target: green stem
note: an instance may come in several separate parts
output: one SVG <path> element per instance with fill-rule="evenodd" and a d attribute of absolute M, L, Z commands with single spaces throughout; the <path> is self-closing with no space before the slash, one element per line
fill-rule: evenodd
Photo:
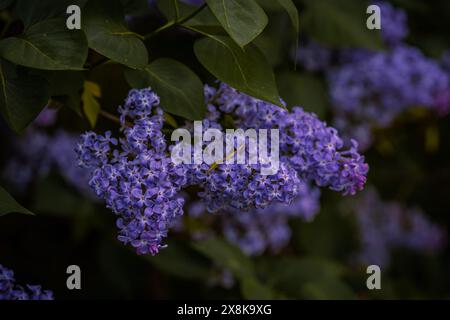
<path fill-rule="evenodd" d="M 160 27 L 144 37 L 144 41 L 146 41 L 163 31 L 176 25 L 180 26 L 191 19 L 203 10 L 207 6 L 206 3 L 199 7 L 190 14 L 178 20 L 178 19 L 167 22 L 166 24 Z"/>
<path fill-rule="evenodd" d="M 99 113 L 99 115 L 107 119 L 117 123 L 122 124 L 119 117 L 116 116 L 106 111 L 102 110 L 100 110 Z M 132 124 L 128 122 L 125 122 L 125 125 L 128 127 L 132 127 Z"/>
<path fill-rule="evenodd" d="M 199 7 L 194 11 L 190 14 L 183 18 L 182 18 L 176 22 L 180 25 L 188 21 L 198 14 L 205 8 L 207 7 L 207 4 L 205 3 Z"/>
<path fill-rule="evenodd" d="M 164 25 L 155 30 L 149 34 L 145 36 L 144 37 L 144 41 L 146 41 L 163 31 L 175 25 L 177 23 L 174 21 L 169 21 Z"/>

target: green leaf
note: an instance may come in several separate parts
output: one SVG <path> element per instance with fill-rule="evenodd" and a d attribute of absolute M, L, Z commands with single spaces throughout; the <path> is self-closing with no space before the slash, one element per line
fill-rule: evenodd
<path fill-rule="evenodd" d="M 178 243 L 171 241 L 168 245 L 170 249 L 161 251 L 157 256 L 145 256 L 145 259 L 151 263 L 161 271 L 179 278 L 187 280 L 206 281 L 210 273 L 208 261 L 190 248 Z"/>
<path fill-rule="evenodd" d="M 251 43 L 244 50 L 234 43 L 231 38 L 224 36 L 211 36 L 197 40 L 194 46 L 194 50 L 198 59 L 207 70 L 221 81 L 225 82 L 236 89 L 252 96 L 272 103 L 282 107 L 276 85 L 273 71 L 266 59 L 259 49 Z"/>
<path fill-rule="evenodd" d="M 71 70 L 82 69 L 87 57 L 88 49 L 86 38 L 81 30 L 67 30 L 64 19 L 57 18 L 40 22 L 32 26 L 23 34 L 17 37 L 6 38 L 0 41 L 0 56 L 16 64 L 38 69 L 55 70 Z"/>
<path fill-rule="evenodd" d="M 142 12 L 148 11 L 150 2 L 147 0 L 121 0 L 122 5 L 124 10 L 124 13 L 128 15 L 137 15 L 142 14 Z"/>
<path fill-rule="evenodd" d="M 190 19 L 182 24 L 188 26 L 193 26 L 209 33 L 216 34 L 226 34 L 225 30 L 222 28 L 220 23 L 208 7 L 206 7 Z M 157 5 L 159 9 L 164 15 L 168 21 L 174 21 L 176 18 L 176 12 L 175 7 L 173 1 L 162 0 L 158 0 Z M 181 2 L 178 3 L 179 13 L 179 19 L 183 19 L 183 18 L 188 16 L 198 9 L 198 7 L 194 6 Z"/>
<path fill-rule="evenodd" d="M 327 288 L 335 284 L 336 286 L 336 291 L 329 294 L 326 298 L 348 298 L 353 295 L 351 290 L 340 278 L 344 270 L 342 266 L 331 260 L 308 256 L 303 258 L 285 257 L 275 261 L 269 261 L 268 276 L 270 285 L 292 297 L 301 298 L 319 298 L 320 294 L 325 294 L 322 288 Z"/>
<path fill-rule="evenodd" d="M 87 0 L 41 0 L 37 1 L 23 0 L 15 0 L 15 5 L 13 11 L 23 22 L 26 28 L 36 23 L 50 18 L 59 17 L 63 16 L 68 17 L 66 14 L 67 7 L 70 5 L 77 5 L 81 8 L 83 7 Z M 62 27 L 66 26 L 65 22 L 64 20 Z"/>
<path fill-rule="evenodd" d="M 82 20 L 83 28 L 86 34 L 90 48 L 112 60 L 133 68 L 145 67 L 148 62 L 148 57 L 147 50 L 142 40 L 142 36 L 128 30 L 124 22 L 123 10 L 118 0 L 97 0 L 93 1 L 89 1 L 83 11 L 84 15 Z"/>
<path fill-rule="evenodd" d="M 142 70 L 136 70 L 128 69 L 125 74 L 128 82 L 132 87 L 137 88 L 151 87 L 159 96 L 161 100 L 161 106 L 166 111 L 186 118 L 192 120 L 202 120 L 206 112 L 206 107 L 204 102 L 203 85 L 198 76 L 183 64 L 175 60 L 166 58 L 162 58 L 154 61 Z"/>
<path fill-rule="evenodd" d="M 285 72 L 278 75 L 277 80 L 282 98 L 286 101 L 289 106 L 301 106 L 307 111 L 316 113 L 320 117 L 325 116 L 328 104 L 328 98 L 325 84 L 322 79 L 313 75 L 307 73 Z"/>
<path fill-rule="evenodd" d="M 300 30 L 300 26 L 298 10 L 292 0 L 277 0 L 281 6 L 285 9 L 288 14 L 295 31 L 298 34 Z"/>
<path fill-rule="evenodd" d="M 308 0 L 306 10 L 304 14 L 304 25 L 307 32 L 312 38 L 318 42 L 337 47 L 361 47 L 371 49 L 383 49 L 383 44 L 380 33 L 378 30 L 369 30 L 366 26 L 366 21 L 367 17 L 366 13 L 367 5 L 366 1 L 356 0 L 345 0 L 341 1 L 329 0 Z"/>
<path fill-rule="evenodd" d="M 249 277 L 250 278 L 244 278 L 241 283 L 241 290 L 242 294 L 245 299 L 254 300 L 269 300 L 274 299 L 274 292 L 268 287 L 264 285 L 260 282 L 253 278 Z"/>
<path fill-rule="evenodd" d="M 0 187 L 0 216 L 7 215 L 5 214 L 12 213 L 19 213 L 31 215 L 35 215 L 33 213 L 19 204 L 1 185 Z"/>
<path fill-rule="evenodd" d="M 307 283 L 303 286 L 302 291 L 302 298 L 308 299 L 327 300 L 348 300 L 357 298 L 355 294 L 351 288 L 345 283 L 341 280 L 334 278 L 326 278 L 315 281 Z"/>
<path fill-rule="evenodd" d="M 263 9 L 253 0 L 206 0 L 209 7 L 221 24 L 231 37 L 239 46 L 243 47 L 248 44 L 262 32 L 268 23 L 268 19 Z"/>
<path fill-rule="evenodd" d="M 71 71 L 45 71 L 44 76 L 50 84 L 50 94 L 52 98 L 56 100 L 65 106 L 73 110 L 79 115 L 81 115 L 81 95 L 83 88 L 85 78 L 85 74 L 83 72 Z"/>
<path fill-rule="evenodd" d="M 83 110 L 88 120 L 92 127 L 95 127 L 96 122 L 101 108 L 99 103 L 97 99 L 101 97 L 101 90 L 98 84 L 90 81 L 84 81 L 84 90 L 82 96 Z"/>
<path fill-rule="evenodd" d="M 15 67 L 3 60 L 0 60 L 0 112 L 7 123 L 15 132 L 20 132 L 30 123 L 34 120 L 46 105 L 50 96 L 49 93 L 48 83 L 44 77 L 16 72 Z"/>
<path fill-rule="evenodd" d="M 192 245 L 196 250 L 208 257 L 218 265 L 231 271 L 234 275 L 240 279 L 243 279 L 254 276 L 254 268 L 251 260 L 236 247 L 231 245 L 223 240 L 218 238 L 211 238 L 200 242 L 196 242 Z"/>

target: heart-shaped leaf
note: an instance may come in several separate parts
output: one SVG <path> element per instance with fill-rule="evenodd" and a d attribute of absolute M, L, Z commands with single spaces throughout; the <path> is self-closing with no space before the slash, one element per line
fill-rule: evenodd
<path fill-rule="evenodd" d="M 259 49 L 252 44 L 247 45 L 244 49 L 240 48 L 231 38 L 224 36 L 211 36 L 197 40 L 194 46 L 194 50 L 198 59 L 207 70 L 221 81 L 225 82 L 236 89 L 257 98 L 264 100 L 282 107 L 277 88 L 273 71 L 266 59 Z"/>
<path fill-rule="evenodd" d="M 14 66 L 4 60 L 0 60 L 0 111 L 7 123 L 14 131 L 19 132 L 23 130 L 26 126 L 33 121 L 46 105 L 50 96 L 48 83 L 45 78 L 35 75 L 17 73 Z"/>
<path fill-rule="evenodd" d="M 7 215 L 5 214 L 12 213 L 19 213 L 31 215 L 35 215 L 33 213 L 19 204 L 1 185 L 0 188 L 0 216 Z"/>
<path fill-rule="evenodd" d="M 126 76 L 127 80 L 131 86 L 136 88 L 151 87 L 160 96 L 162 108 L 166 111 L 186 118 L 192 120 L 202 120 L 206 112 L 206 108 L 204 102 L 203 85 L 198 76 L 187 67 L 174 59 L 163 58 L 154 61 L 142 70 L 134 70 L 130 69 L 126 71 Z"/>
<path fill-rule="evenodd" d="M 292 0 L 277 0 L 281 6 L 285 9 L 288 14 L 295 31 L 298 35 L 300 29 L 299 16 L 298 11 L 295 5 Z"/>
<path fill-rule="evenodd" d="M 148 57 L 147 50 L 142 40 L 143 37 L 127 29 L 123 19 L 123 10 L 118 0 L 97 0 L 93 1 L 89 1 L 83 11 L 84 15 L 82 20 L 83 28 L 87 36 L 89 47 L 110 59 L 133 68 L 145 67 L 148 62 Z"/>
<path fill-rule="evenodd" d="M 338 47 L 347 47 L 351 46 L 372 49 L 382 49 L 383 47 L 380 31 L 374 30 L 369 30 L 366 26 L 366 14 L 367 4 L 365 1 L 357 0 L 335 1 L 337 0 L 307 0 L 307 7 L 304 14 L 304 21 L 305 29 L 312 38 L 318 42 Z"/>
<path fill-rule="evenodd" d="M 253 0 L 206 0 L 209 7 L 226 31 L 237 44 L 242 47 L 248 44 L 262 32 L 268 23 L 268 19 L 263 9 Z"/>
<path fill-rule="evenodd" d="M 71 70 L 82 69 L 87 57 L 88 49 L 86 38 L 81 30 L 67 30 L 64 19 L 57 18 L 40 22 L 32 26 L 23 34 L 17 37 L 6 38 L 0 41 L 0 56 L 16 64 L 38 69 L 55 70 Z"/>

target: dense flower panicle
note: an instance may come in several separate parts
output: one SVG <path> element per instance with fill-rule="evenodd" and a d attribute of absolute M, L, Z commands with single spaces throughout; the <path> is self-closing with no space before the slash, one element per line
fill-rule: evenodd
<path fill-rule="evenodd" d="M 278 172 L 272 175 L 261 175 L 261 168 L 262 164 L 236 164 L 227 164 L 225 163 L 219 164 L 213 169 L 211 165 L 203 164 L 193 164 L 188 166 L 189 184 L 199 186 L 202 190 L 197 194 L 206 204 L 208 211 L 213 212 L 229 208 L 241 210 L 249 210 L 255 208 L 262 208 L 267 206 L 273 202 L 291 203 L 297 194 L 300 181 L 297 174 L 293 168 L 287 164 L 281 163 Z M 203 123 L 203 130 L 213 127 L 218 129 L 220 125 L 213 121 L 205 120 Z M 246 156 L 248 160 L 248 149 L 246 149 Z M 235 144 L 235 150 L 239 147 Z"/>
<path fill-rule="evenodd" d="M 390 46 L 394 46 L 400 43 L 407 37 L 409 32 L 407 15 L 404 10 L 395 8 L 393 5 L 386 1 L 376 1 L 372 4 L 378 5 L 381 10 L 381 32 L 384 42 Z"/>
<path fill-rule="evenodd" d="M 336 68 L 329 73 L 330 95 L 336 114 L 336 125 L 351 135 L 360 134 L 362 141 L 370 142 L 370 132 L 364 131 L 376 127 L 385 127 L 391 124 L 397 115 L 409 108 L 419 106 L 431 108 L 441 114 L 446 112 L 450 106 L 450 82 L 449 77 L 436 62 L 425 57 L 418 49 L 407 46 L 398 46 L 390 51 L 373 53 L 365 59 Z M 368 146 L 363 144 L 363 148 Z"/>
<path fill-rule="evenodd" d="M 40 285 L 26 285 L 25 287 L 15 284 L 15 280 L 13 271 L 8 269 L 4 267 L 0 264 L 0 300 L 53 300 L 53 295 L 52 291 L 46 290 L 42 290 Z"/>
<path fill-rule="evenodd" d="M 240 128 L 267 129 L 278 128 L 280 133 L 280 144 L 281 162 L 286 166 L 292 167 L 304 181 L 313 181 L 319 186 L 328 187 L 333 190 L 341 192 L 345 195 L 354 194 L 364 186 L 369 166 L 364 162 L 364 157 L 358 153 L 356 141 L 352 141 L 352 147 L 348 150 L 343 150 L 343 142 L 338 135 L 336 130 L 317 118 L 313 113 L 305 112 L 301 107 L 294 107 L 291 112 L 241 93 L 225 84 L 221 84 L 217 92 L 213 93 L 213 89 L 208 88 L 207 97 L 213 97 L 215 101 L 209 101 L 209 105 L 216 105 L 220 111 L 235 114 L 235 125 Z M 229 102 L 224 105 L 223 101 Z"/>
<path fill-rule="evenodd" d="M 376 264 L 382 266 L 388 266 L 390 259 L 390 250 L 396 248 L 405 248 L 416 251 L 435 252 L 442 248 L 445 243 L 446 237 L 444 231 L 436 225 L 429 221 L 421 210 L 414 208 L 405 208 L 400 203 L 394 202 L 383 202 L 379 197 L 375 189 L 371 188 L 365 191 L 360 199 L 352 205 L 355 213 L 361 239 L 361 249 L 357 257 L 358 261 L 365 264 Z"/>
<path fill-rule="evenodd" d="M 92 169 L 92 177 L 89 183 L 99 197 L 104 199 L 107 206 L 118 216 L 117 223 L 119 230 L 119 240 L 136 248 L 138 254 L 156 254 L 160 248 L 164 247 L 163 240 L 167 235 L 168 230 L 183 212 L 184 199 L 177 194 L 187 182 L 185 166 L 174 166 L 166 149 L 166 143 L 162 132 L 163 118 L 162 111 L 159 107 L 159 98 L 149 89 L 131 90 L 123 106 L 119 108 L 123 136 L 118 140 L 112 137 L 111 132 L 100 135 L 90 132 L 83 135 L 76 151 L 78 155 L 80 165 Z"/>

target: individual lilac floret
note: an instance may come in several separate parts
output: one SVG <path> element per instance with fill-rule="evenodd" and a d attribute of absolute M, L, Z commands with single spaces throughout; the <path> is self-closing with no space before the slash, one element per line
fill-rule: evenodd
<path fill-rule="evenodd" d="M 435 253 L 445 245 L 446 236 L 443 230 L 428 220 L 424 213 L 419 209 L 403 207 L 400 203 L 394 202 L 383 202 L 379 197 L 375 189 L 371 188 L 363 193 L 361 198 L 354 202 L 352 207 L 355 212 L 361 240 L 361 249 L 357 256 L 357 260 L 361 263 L 385 266 L 389 265 L 390 257 L 390 251 L 395 248 L 404 248 L 420 252 Z"/>
<path fill-rule="evenodd" d="M 123 106 L 118 109 L 120 116 L 123 136 L 118 140 L 112 137 L 111 132 L 107 132 L 103 135 L 99 135 L 93 132 L 88 132 L 83 135 L 77 149 L 80 164 L 92 170 L 92 177 L 89 183 L 99 197 L 104 199 L 107 206 L 118 216 L 117 223 L 119 230 L 119 240 L 136 248 L 138 254 L 156 254 L 160 248 L 164 247 L 163 240 L 167 235 L 168 230 L 182 214 L 184 200 L 178 194 L 182 186 L 186 185 L 186 169 L 182 166 L 175 166 L 166 150 L 166 143 L 162 132 L 163 120 L 163 114 L 159 106 L 159 97 L 149 89 L 131 90 Z"/>
<path fill-rule="evenodd" d="M 0 300 L 53 300 L 53 295 L 52 291 L 46 290 L 42 290 L 41 286 L 35 285 L 27 285 L 24 287 L 15 284 L 14 274 L 12 270 L 7 269 L 0 264 Z"/>
<path fill-rule="evenodd" d="M 404 10 L 398 9 L 393 6 L 389 2 L 385 1 L 376 1 L 372 4 L 378 5 L 381 10 L 381 32 L 384 42 L 389 45 L 392 46 L 396 45 L 402 42 L 409 32 L 408 26 L 407 15 Z"/>
<path fill-rule="evenodd" d="M 391 51 L 374 53 L 367 58 L 338 68 L 329 73 L 330 96 L 336 115 L 336 126 L 348 134 L 354 135 L 356 131 L 352 129 L 353 124 L 358 126 L 362 123 L 367 124 L 366 130 L 376 127 L 383 128 L 389 126 L 399 113 L 409 108 L 418 106 L 427 107 L 435 110 L 440 114 L 445 113 L 449 106 L 448 100 L 450 84 L 449 77 L 436 62 L 425 57 L 418 49 L 406 46 L 398 46 Z M 365 136 L 371 133 L 359 131 Z M 362 145 L 363 149 L 368 145 Z"/>
<path fill-rule="evenodd" d="M 278 128 L 280 133 L 280 145 L 281 163 L 296 170 L 301 180 L 308 181 L 314 181 L 318 186 L 328 187 L 345 195 L 352 195 L 364 187 L 369 166 L 364 162 L 364 157 L 358 153 L 356 141 L 352 141 L 352 147 L 348 150 L 343 150 L 343 142 L 334 128 L 327 126 L 325 122 L 319 120 L 315 114 L 306 112 L 301 107 L 294 107 L 291 112 L 276 106 L 241 93 L 225 84 L 221 84 L 217 92 L 210 88 L 206 92 L 206 97 L 214 97 L 208 103 L 209 107 L 214 106 L 222 112 L 229 113 L 235 117 L 235 125 L 240 128 L 267 129 Z"/>
<path fill-rule="evenodd" d="M 305 70 L 310 71 L 323 71 L 327 69 L 331 65 L 332 61 L 333 51 L 330 49 L 313 41 L 310 41 L 302 45 L 296 51 L 295 49 L 293 54 L 294 58 Z"/>

